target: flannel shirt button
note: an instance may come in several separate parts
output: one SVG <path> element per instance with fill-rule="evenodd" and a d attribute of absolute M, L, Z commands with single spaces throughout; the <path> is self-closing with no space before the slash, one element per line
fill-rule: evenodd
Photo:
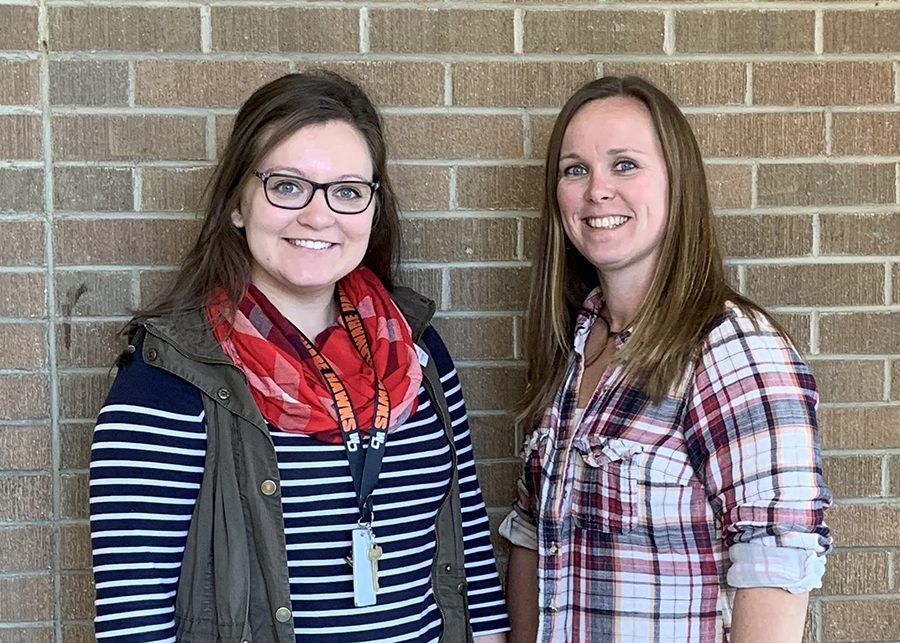
<path fill-rule="evenodd" d="M 552 555 L 556 555 L 559 551 L 559 549 L 556 543 L 553 543 L 548 549 L 548 553 Z"/>
<path fill-rule="evenodd" d="M 558 610 L 558 609 L 555 605 L 551 604 L 552 605 L 548 605 L 546 609 L 550 612 L 552 613 L 556 613 Z"/>
<path fill-rule="evenodd" d="M 277 486 L 275 482 L 267 479 L 261 483 L 261 491 L 264 495 L 269 496 L 273 495 L 277 491 Z"/>
<path fill-rule="evenodd" d="M 293 617 L 290 609 L 286 607 L 279 607 L 275 612 L 275 618 L 278 622 L 285 623 L 289 621 Z"/>
<path fill-rule="evenodd" d="M 228 400 L 231 396 L 230 392 L 227 388 L 223 387 L 218 389 L 217 393 L 217 397 L 221 400 Z"/>

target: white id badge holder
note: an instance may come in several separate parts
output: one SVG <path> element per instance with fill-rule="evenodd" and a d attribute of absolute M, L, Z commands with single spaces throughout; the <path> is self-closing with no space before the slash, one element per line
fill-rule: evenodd
<path fill-rule="evenodd" d="M 378 561 L 381 557 L 382 549 L 375 541 L 374 534 L 369 526 L 359 525 L 352 530 L 352 556 L 351 560 L 353 581 L 354 605 L 360 607 L 375 605 L 378 586 Z"/>

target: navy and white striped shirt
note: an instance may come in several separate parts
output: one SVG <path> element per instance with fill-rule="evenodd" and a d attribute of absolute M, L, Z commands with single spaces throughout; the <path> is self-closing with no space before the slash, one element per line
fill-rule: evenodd
<path fill-rule="evenodd" d="M 430 577 L 435 548 L 435 516 L 449 484 L 452 462 L 445 433 L 423 387 L 415 415 L 388 436 L 382 472 L 374 496 L 374 532 L 385 553 L 380 561 L 378 605 L 354 608 L 351 570 L 345 559 L 349 552 L 351 531 L 357 520 L 356 499 L 344 448 L 270 426 L 280 471 L 294 625 L 297 641 L 346 642 L 358 641 L 437 641 L 441 633 L 441 618 L 433 596 Z M 143 363 L 139 349 L 130 363 L 121 368 L 98 419 L 92 449 L 90 493 L 92 541 L 97 598 L 97 640 L 134 643 L 175 641 L 174 602 L 186 538 L 204 470 L 206 426 L 200 392 L 182 379 Z M 438 334 L 429 327 L 424 338 L 434 358 L 452 418 L 458 460 L 470 618 L 476 637 L 509 629 L 493 555 L 486 513 L 476 477 L 465 406 L 454 366 Z"/>

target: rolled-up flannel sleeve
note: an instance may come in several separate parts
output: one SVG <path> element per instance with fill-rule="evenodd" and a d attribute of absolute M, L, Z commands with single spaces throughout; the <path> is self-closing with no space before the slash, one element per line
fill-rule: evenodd
<path fill-rule="evenodd" d="M 532 498 L 523 475 L 517 482 L 517 497 L 513 504 L 512 509 L 499 526 L 499 533 L 511 543 L 518 546 L 534 550 L 538 550 L 537 535 L 537 525 L 531 513 Z"/>
<path fill-rule="evenodd" d="M 824 570 L 824 557 L 832 548 L 831 534 L 824 521 L 824 512 L 831 503 L 831 493 L 823 480 L 816 420 L 818 397 L 814 378 L 789 341 L 760 316 L 755 326 L 750 318 L 736 311 L 711 331 L 695 375 L 684 426 L 689 456 L 696 470 L 703 476 L 711 504 L 721 520 L 723 538 L 731 559 L 727 580 L 732 587 L 779 587 L 796 593 L 819 587 Z"/>

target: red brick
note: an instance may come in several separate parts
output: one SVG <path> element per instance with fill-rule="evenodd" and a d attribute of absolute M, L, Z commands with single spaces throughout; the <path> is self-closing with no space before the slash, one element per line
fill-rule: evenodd
<path fill-rule="evenodd" d="M 897 35 L 900 30 L 900 13 L 896 10 L 873 11 L 869 5 L 865 11 L 823 11 L 823 46 L 825 52 L 858 53 L 883 53 L 900 51 L 900 45 L 897 40 Z"/>
<path fill-rule="evenodd" d="M 884 366 L 882 361 L 872 360 L 817 360 L 808 362 L 817 381 L 821 402 L 871 402 L 884 400 Z"/>
<path fill-rule="evenodd" d="M 202 160 L 206 158 L 206 119 L 202 117 L 172 116 L 130 116 L 78 115 L 74 116 L 58 116 L 54 118 L 54 157 L 59 160 Z"/>
<path fill-rule="evenodd" d="M 17 214 L 36 213 L 44 212 L 44 188 L 43 171 L 35 169 L 0 168 L 0 213 L 8 212 Z"/>
<path fill-rule="evenodd" d="M 140 272 L 140 307 L 149 306 L 157 297 L 162 295 L 169 286 L 175 277 L 177 270 L 154 270 Z"/>
<path fill-rule="evenodd" d="M 390 178 L 400 204 L 401 211 L 447 210 L 449 206 L 449 168 L 443 167 L 412 165 L 390 165 L 389 170 Z"/>
<path fill-rule="evenodd" d="M 521 395 L 524 389 L 524 378 L 525 372 L 524 364 L 513 366 L 458 366 L 459 377 L 469 411 L 490 410 L 509 410 L 513 404 Z"/>
<path fill-rule="evenodd" d="M 212 172 L 210 168 L 147 168 L 143 170 L 142 202 L 140 207 L 144 211 L 182 211 L 199 212 L 202 206 L 202 196 Z"/>
<path fill-rule="evenodd" d="M 825 480 L 832 490 L 836 498 L 852 498 L 877 497 L 882 495 L 882 456 L 842 456 L 840 457 L 825 457 L 823 463 L 823 473 Z"/>
<path fill-rule="evenodd" d="M 176 264 L 195 241 L 197 222 L 165 219 L 121 219 L 117 220 L 63 220 L 57 222 L 54 243 L 58 262 L 64 264 Z"/>
<path fill-rule="evenodd" d="M 444 72 L 442 64 L 431 62 L 383 61 L 371 62 L 346 62 L 310 65 L 316 67 L 323 67 L 342 74 L 358 83 L 377 106 L 431 106 L 442 105 L 444 101 Z"/>
<path fill-rule="evenodd" d="M 91 442 L 94 426 L 94 419 L 84 422 L 67 422 L 62 425 L 59 431 L 60 451 L 60 469 L 64 471 L 74 469 L 85 469 L 89 468 Z"/>
<path fill-rule="evenodd" d="M 886 62 L 869 63 L 864 62 L 812 63 L 775 62 L 771 63 L 753 63 L 753 103 L 768 105 L 861 105 L 893 102 L 894 74 L 891 64 Z"/>
<path fill-rule="evenodd" d="M 523 129 L 521 120 L 518 116 L 494 115 L 467 115 L 430 114 L 426 115 L 405 115 L 389 116 L 385 119 L 386 131 L 392 155 L 397 159 L 466 159 L 503 158 L 521 158 L 523 154 Z"/>
<path fill-rule="evenodd" d="M 42 124 L 39 116 L 27 114 L 14 114 L 10 115 L 0 115 L 0 140 L 2 144 L 0 152 L 5 160 L 39 160 L 43 157 L 42 140 Z"/>
<path fill-rule="evenodd" d="M 41 265 L 45 264 L 44 249 L 45 238 L 44 233 L 44 226 L 42 222 L 20 221 L 8 221 L 0 219 L 0 238 L 4 239 L 6 243 L 0 244 L 0 265 L 6 266 L 23 265 Z"/>
<path fill-rule="evenodd" d="M 820 352 L 840 354 L 900 354 L 900 313 L 894 312 L 876 313 L 848 313 L 822 314 L 819 324 L 820 330 Z"/>
<path fill-rule="evenodd" d="M 823 449 L 893 449 L 900 448 L 900 406 L 880 406 L 868 405 L 864 407 L 836 408 L 821 408 L 818 413 L 821 441 Z M 878 362 L 873 362 L 877 367 L 882 365 Z"/>
<path fill-rule="evenodd" d="M 457 105 L 476 106 L 524 107 L 560 107 L 576 89 L 594 78 L 594 68 L 590 63 L 530 62 L 504 63 L 457 63 L 452 65 L 453 87 L 453 103 Z"/>
<path fill-rule="evenodd" d="M 132 306 L 131 293 L 131 275 L 126 272 L 102 272 L 92 271 L 86 272 L 62 270 L 56 273 L 56 294 L 57 314 L 63 317 L 76 316 L 97 316 L 126 315 Z"/>
<path fill-rule="evenodd" d="M 604 63 L 604 74 L 617 76 L 636 75 L 645 78 L 667 93 L 679 106 L 708 105 L 724 105 L 743 104 L 746 88 L 745 65 L 738 63 L 704 62 L 692 63 L 646 63 L 624 62 L 622 63 Z"/>
<path fill-rule="evenodd" d="M 675 13 L 675 48 L 678 52 L 701 53 L 743 53 L 812 52 L 814 48 L 814 13 L 810 11 L 774 11 L 749 10 L 745 11 L 680 11 Z"/>
<path fill-rule="evenodd" d="M 806 264 L 802 265 L 752 265 L 746 267 L 746 286 L 747 294 L 764 305 L 859 305 L 884 303 L 884 267 L 876 264 Z"/>
<path fill-rule="evenodd" d="M 505 167 L 487 166 L 479 167 L 466 166 L 458 168 L 457 181 L 458 205 L 459 209 L 492 209 L 509 210 L 536 209 L 540 207 L 543 194 L 543 168 L 536 166 Z"/>
<path fill-rule="evenodd" d="M 216 61 L 195 62 L 179 61 L 138 61 L 136 65 L 136 101 L 138 105 L 210 107 L 232 107 L 241 104 L 253 91 L 267 82 L 281 76 L 289 70 L 285 63 L 272 63 Z"/>
<path fill-rule="evenodd" d="M 67 570 L 90 570 L 92 563 L 92 557 L 89 525 L 86 523 L 65 524 L 60 527 L 60 568 Z"/>
<path fill-rule="evenodd" d="M 8 572 L 48 571 L 52 566 L 52 531 L 48 525 L 0 526 L 0 571 Z"/>
<path fill-rule="evenodd" d="M 369 48 L 374 52 L 414 53 L 513 53 L 513 12 L 506 10 L 416 9 L 392 8 L 386 10 L 376 9 L 369 11 Z"/>
<path fill-rule="evenodd" d="M 483 494 L 485 505 L 489 507 L 508 507 L 515 498 L 517 491 L 517 481 L 521 474 L 521 465 L 517 462 L 491 462 L 477 465 L 477 475 Z"/>
<path fill-rule="evenodd" d="M 18 105 L 34 105 L 39 101 L 40 93 L 39 83 L 40 79 L 40 65 L 38 61 L 0 60 L 0 84 L 4 89 L 4 95 L 0 100 L 3 104 Z M 5 10 L 0 6 L 0 21 Z M 3 27 L 0 27 L 1 35 Z"/>
<path fill-rule="evenodd" d="M 45 274 L 36 272 L 28 273 L 0 273 L 0 317 L 35 317 L 44 315 L 46 311 L 45 302 L 46 297 L 45 284 Z"/>
<path fill-rule="evenodd" d="M 848 255 L 900 255 L 900 213 L 855 213 L 853 214 L 820 214 L 821 253 L 825 254 Z"/>
<path fill-rule="evenodd" d="M 728 257 L 785 257 L 809 255 L 812 250 L 812 217 L 807 215 L 795 215 L 730 215 L 717 217 L 716 222 L 719 228 L 723 254 Z"/>
<path fill-rule="evenodd" d="M 64 520 L 87 520 L 90 498 L 87 473 L 71 473 L 60 476 L 60 517 Z"/>
<path fill-rule="evenodd" d="M 440 333 L 445 343 L 450 347 L 453 357 L 457 360 L 504 360 L 513 358 L 513 320 L 508 317 L 459 317 L 436 317 L 432 323 Z"/>
<path fill-rule="evenodd" d="M 64 322 L 57 326 L 57 365 L 62 368 L 85 367 L 111 367 L 126 343 L 120 334 L 125 322 Z"/>
<path fill-rule="evenodd" d="M 832 115 L 832 155 L 883 155 L 892 156 L 900 147 L 900 113 L 879 112 L 851 113 L 838 112 Z"/>
<path fill-rule="evenodd" d="M 127 7 L 87 6 L 57 6 L 49 8 L 50 47 L 55 50 L 86 50 L 153 51 L 200 51 L 200 12 L 195 8 Z"/>
<path fill-rule="evenodd" d="M 0 578 L 0 622 L 16 622 L 44 620 L 52 619 L 54 611 L 53 604 L 53 577 L 49 576 L 30 576 L 20 577 Z"/>
<path fill-rule="evenodd" d="M 444 218 L 430 219 L 404 219 L 402 223 L 403 259 L 411 261 L 462 261 L 485 260 L 511 260 L 516 258 L 517 225 L 514 219 L 461 218 L 457 219 Z"/>
<path fill-rule="evenodd" d="M 853 164 L 847 163 L 815 164 L 764 164 L 759 166 L 757 187 L 759 206 L 821 205 L 826 206 L 893 203 L 895 199 L 895 172 L 893 164 Z"/>
<path fill-rule="evenodd" d="M 519 448 L 514 418 L 510 415 L 504 414 L 500 415 L 490 414 L 492 415 L 469 414 L 469 425 L 472 437 L 473 449 L 476 459 L 501 458 L 517 457 Z"/>
<path fill-rule="evenodd" d="M 61 419 L 85 419 L 96 418 L 112 384 L 112 375 L 105 373 L 92 373 L 75 372 L 61 374 L 59 378 L 59 407 Z"/>
<path fill-rule="evenodd" d="M 453 310 L 477 310 L 481 311 L 496 310 L 521 310 L 525 308 L 530 285 L 530 268 L 506 268 L 481 267 L 477 268 L 450 268 L 450 305 Z"/>
<path fill-rule="evenodd" d="M 711 164 L 705 166 L 709 194 L 713 207 L 717 209 L 738 208 L 749 208 L 752 202 L 752 169 L 749 165 L 723 164 Z"/>
<path fill-rule="evenodd" d="M 442 277 L 441 270 L 426 268 L 412 268 L 402 265 L 396 280 L 397 283 L 411 288 L 425 296 L 432 299 L 436 302 L 438 309 L 442 309 Z"/>
<path fill-rule="evenodd" d="M 834 552 L 828 556 L 827 571 L 823 579 L 822 594 L 854 595 L 876 593 L 885 593 L 890 591 L 889 574 L 889 562 L 887 552 L 850 551 Z"/>
<path fill-rule="evenodd" d="M 359 11 L 355 9 L 337 9 L 285 7 L 213 7 L 211 13 L 212 35 L 212 46 L 215 51 L 324 53 L 329 52 L 359 52 Z"/>
<path fill-rule="evenodd" d="M 123 61 L 87 60 L 50 61 L 49 81 L 50 101 L 55 105 L 120 106 L 125 106 L 128 102 L 128 63 Z"/>
<path fill-rule="evenodd" d="M 857 600 L 855 601 L 834 601 L 822 602 L 822 622 L 825 641 L 894 641 L 900 629 L 900 600 Z"/>
<path fill-rule="evenodd" d="M 825 153 L 825 140 L 824 117 L 821 113 L 796 113 L 693 114 L 688 117 L 705 158 L 716 157 L 745 157 L 812 156 Z"/>
<path fill-rule="evenodd" d="M 14 476 L 0 477 L 0 521 L 30 521 L 45 520 L 51 517 L 51 483 L 49 475 L 18 475 Z M 4 610 L 0 606 L 0 620 L 10 620 L 3 618 Z M 4 590 L 0 589 L 0 605 L 2 605 L 2 598 L 5 594 Z"/>
<path fill-rule="evenodd" d="M 66 620 L 89 620 L 94 618 L 94 608 L 95 592 L 91 575 L 86 573 L 67 573 L 60 576 L 61 591 L 61 608 L 62 618 Z"/>
<path fill-rule="evenodd" d="M 20 5 L 0 5 L 0 49 L 7 50 L 36 50 L 38 46 L 38 12 L 37 7 Z"/>
<path fill-rule="evenodd" d="M 42 323 L 1 323 L 0 328 L 0 346 L 5 347 L 0 354 L 0 369 L 26 369 L 41 368 L 47 366 L 47 325 Z"/>
<path fill-rule="evenodd" d="M 569 11 L 527 11 L 524 16 L 523 49 L 525 53 L 587 53 L 591 54 L 606 53 L 663 53 L 664 17 L 661 12 L 611 11 Z"/>
<path fill-rule="evenodd" d="M 8 375 L 0 375 L 0 420 L 46 419 L 50 414 L 49 399 L 49 385 L 48 376 L 41 374 L 12 374 Z"/>
<path fill-rule="evenodd" d="M 27 628 L 6 628 L 0 629 L 0 643 L 56 643 L 56 634 L 54 629 L 38 627 L 29 627 Z M 65 643 L 70 643 L 67 638 Z"/>
<path fill-rule="evenodd" d="M 128 211 L 133 210 L 133 178 L 131 169 L 118 169 L 98 167 L 59 167 L 54 170 L 54 188 L 53 197 L 56 210 L 61 211 L 93 212 Z M 100 237 L 84 239 L 86 244 L 95 244 Z"/>
<path fill-rule="evenodd" d="M 14 425 L 10 426 L 0 426 L 0 470 L 49 470 L 52 464 L 51 459 L 51 440 L 49 427 L 45 425 L 24 426 Z"/>

